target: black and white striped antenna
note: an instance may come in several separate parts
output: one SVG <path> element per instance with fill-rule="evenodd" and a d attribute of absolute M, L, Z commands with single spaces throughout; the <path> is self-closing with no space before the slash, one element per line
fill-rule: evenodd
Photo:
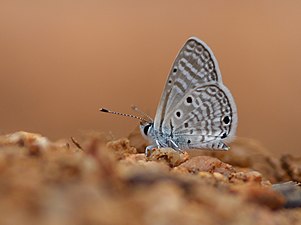
<path fill-rule="evenodd" d="M 106 113 L 109 113 L 122 116 L 134 118 L 139 120 L 143 122 L 149 123 L 150 122 L 145 119 L 141 117 L 129 114 L 117 112 L 116 111 L 112 111 L 108 109 L 104 108 L 100 108 L 99 111 Z"/>

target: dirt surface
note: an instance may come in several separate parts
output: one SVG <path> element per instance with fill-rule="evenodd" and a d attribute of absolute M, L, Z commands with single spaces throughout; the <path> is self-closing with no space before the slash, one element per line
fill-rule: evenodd
<path fill-rule="evenodd" d="M 153 149 L 147 156 L 141 152 L 145 143 L 138 135 L 132 134 L 127 138 L 109 141 L 97 134 L 91 134 L 79 139 L 69 139 L 52 142 L 40 135 L 22 132 L 0 136 L 0 224 L 48 224 L 131 224 L 135 225 L 166 224 L 206 224 L 210 225 L 219 224 L 301 224 L 301 190 L 299 185 L 301 168 L 299 159 L 289 155 L 274 157 L 252 140 L 238 139 L 231 146 L 231 150 L 226 152 L 210 151 L 193 151 L 180 153 L 171 149 Z"/>

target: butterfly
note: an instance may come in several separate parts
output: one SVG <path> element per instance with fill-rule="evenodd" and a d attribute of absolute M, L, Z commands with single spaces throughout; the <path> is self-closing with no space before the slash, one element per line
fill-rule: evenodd
<path fill-rule="evenodd" d="M 204 149 L 229 150 L 227 143 L 231 141 L 235 135 L 238 119 L 236 105 L 232 95 L 226 86 L 223 84 L 220 70 L 216 59 L 213 53 L 206 43 L 195 37 L 191 37 L 186 42 L 178 54 L 169 73 L 154 120 L 144 114 L 146 118 L 115 112 L 102 108 L 99 111 L 133 117 L 140 119 L 140 126 L 141 134 L 150 141 L 151 145 L 146 148 L 146 152 L 154 148 L 159 148 L 170 147 L 176 150 L 199 149 Z"/>

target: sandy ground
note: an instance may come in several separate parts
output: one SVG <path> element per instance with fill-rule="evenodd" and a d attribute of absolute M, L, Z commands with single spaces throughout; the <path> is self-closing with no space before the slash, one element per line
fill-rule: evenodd
<path fill-rule="evenodd" d="M 227 152 L 207 151 L 195 151 L 180 153 L 170 149 L 153 149 L 147 156 L 142 152 L 146 143 L 134 132 L 127 138 L 111 140 L 96 133 L 90 133 L 78 139 L 63 139 L 57 142 L 51 142 L 42 135 L 22 132 L 0 136 L 0 224 L 31 224 L 57 224 L 144 224 L 148 225 L 189 224 L 264 224 L 288 224 L 292 225 L 301 223 L 301 190 L 298 183 L 301 179 L 300 159 L 287 154 L 276 158 L 253 140 L 239 139 L 231 145 L 231 150 Z"/>

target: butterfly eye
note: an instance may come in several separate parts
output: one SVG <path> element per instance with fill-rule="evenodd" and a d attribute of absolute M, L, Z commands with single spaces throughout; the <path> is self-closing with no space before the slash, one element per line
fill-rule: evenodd
<path fill-rule="evenodd" d="M 143 130 L 144 134 L 147 136 L 149 129 L 151 125 L 149 124 L 145 126 Z"/>

